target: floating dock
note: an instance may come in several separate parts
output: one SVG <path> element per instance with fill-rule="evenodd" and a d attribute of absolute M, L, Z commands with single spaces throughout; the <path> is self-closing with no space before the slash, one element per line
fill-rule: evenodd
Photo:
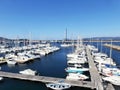
<path fill-rule="evenodd" d="M 90 51 L 87 47 L 86 49 L 87 55 L 88 56 L 89 70 L 91 78 L 91 82 L 94 83 L 94 84 L 96 88 L 96 90 L 104 90 L 102 80 L 99 74 L 94 62 L 90 53 Z"/>
<path fill-rule="evenodd" d="M 3 77 L 11 78 L 23 80 L 33 81 L 46 83 L 50 82 L 55 83 L 57 83 L 61 80 L 65 82 L 63 83 L 67 83 L 73 86 L 83 87 L 88 88 L 95 88 L 93 84 L 94 83 L 92 83 L 89 81 L 74 81 L 68 80 L 61 78 L 48 77 L 44 76 L 40 76 L 26 75 L 15 73 L 6 72 L 0 71 L 0 76 Z"/>
<path fill-rule="evenodd" d="M 109 83 L 106 88 L 106 90 L 115 90 L 115 89 L 112 84 Z"/>
<path fill-rule="evenodd" d="M 87 58 L 88 56 L 89 70 L 91 78 L 91 82 L 94 83 L 94 84 L 96 88 L 96 90 L 115 90 L 115 89 L 112 84 L 108 83 L 107 87 L 105 88 L 104 84 L 102 80 L 102 78 L 98 71 L 96 66 L 95 65 L 94 60 L 93 62 L 93 58 L 91 54 L 91 52 L 86 46 Z"/>

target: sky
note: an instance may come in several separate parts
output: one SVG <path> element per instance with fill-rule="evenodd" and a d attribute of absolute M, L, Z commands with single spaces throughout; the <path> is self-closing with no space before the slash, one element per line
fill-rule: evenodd
<path fill-rule="evenodd" d="M 14 38 L 24 38 L 41 39 L 53 39 L 55 40 L 60 39 L 64 39 L 65 37 L 65 31 L 67 27 L 68 38 L 74 38 L 78 36 L 83 37 L 81 38 L 90 37 L 107 37 L 111 36 L 113 37 L 120 36 L 120 0 L 0 0 L 0 37 L 5 37 L 13 39 Z"/>

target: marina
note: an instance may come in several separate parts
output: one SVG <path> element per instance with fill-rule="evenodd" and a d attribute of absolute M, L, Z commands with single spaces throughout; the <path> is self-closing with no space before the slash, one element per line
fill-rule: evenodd
<path fill-rule="evenodd" d="M 48 83 L 52 82 L 50 83 L 56 83 L 61 80 L 65 81 L 63 82 L 69 84 L 73 87 L 78 87 L 82 88 L 82 87 L 90 89 L 103 90 L 104 90 L 104 86 L 105 87 L 101 76 L 100 75 L 95 64 L 93 60 L 94 60 L 92 55 L 90 54 L 92 53 L 90 48 L 87 46 L 85 46 L 85 50 L 87 57 L 88 61 L 87 59 L 88 62 L 90 75 L 90 82 L 88 79 L 87 81 L 85 80 L 86 81 L 81 80 L 77 81 L 79 80 L 68 80 L 64 78 L 53 77 L 52 75 L 52 77 L 48 76 L 44 76 L 43 74 L 42 77 L 40 72 L 40 74 L 36 76 L 35 74 L 35 76 L 31 75 L 19 74 L 15 72 L 15 73 L 8 72 L 4 72 L 3 70 L 3 66 L 2 68 L 2 71 L 0 71 L 0 76 L 2 77 L 17 79 L 30 81 L 34 82 L 33 81 L 37 82 Z M 115 90 L 113 86 L 110 84 L 109 83 L 106 89 L 110 90 Z M 63 51 L 65 49 L 69 49 L 67 48 L 71 49 L 71 47 L 62 47 Z M 60 51 L 56 52 L 56 53 L 60 53 L 58 52 Z M 55 54 L 52 54 L 49 56 L 53 55 Z M 47 56 L 42 57 L 44 58 Z M 69 52 L 71 52 L 70 50 Z M 35 62 L 34 60 L 33 62 Z M 112 89 L 111 88 L 112 86 Z"/>
<path fill-rule="evenodd" d="M 120 0 L 73 0 L 0 0 L 0 90 L 62 90 L 120 90 L 120 34 Z"/>

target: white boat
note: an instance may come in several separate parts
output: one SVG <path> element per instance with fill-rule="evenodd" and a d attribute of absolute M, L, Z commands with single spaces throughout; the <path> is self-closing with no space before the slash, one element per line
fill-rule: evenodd
<path fill-rule="evenodd" d="M 78 64 L 76 63 L 81 64 L 87 63 L 83 60 L 70 60 L 66 62 L 68 63 L 66 64 Z"/>
<path fill-rule="evenodd" d="M 67 70 L 65 71 L 71 73 L 76 72 L 83 73 L 85 71 L 89 71 L 89 68 L 85 68 L 81 67 L 83 68 L 79 67 L 68 67 L 64 70 Z"/>
<path fill-rule="evenodd" d="M 67 63 L 68 67 L 83 67 L 81 63 Z"/>
<path fill-rule="evenodd" d="M 71 58 L 76 58 L 80 55 L 77 53 L 70 53 L 66 55 L 68 56 L 66 57 Z"/>
<path fill-rule="evenodd" d="M 111 76 L 115 75 L 116 76 L 120 76 L 120 69 L 115 66 L 110 65 L 108 66 L 103 65 L 105 66 L 101 68 L 101 70 L 102 68 L 101 73 L 106 76 Z"/>
<path fill-rule="evenodd" d="M 107 54 L 103 53 L 93 53 L 93 56 L 96 57 L 107 58 L 109 56 Z"/>
<path fill-rule="evenodd" d="M 67 89 L 71 87 L 71 85 L 66 83 L 49 83 L 45 85 L 47 86 L 47 87 L 54 90 L 60 90 Z"/>
<path fill-rule="evenodd" d="M 45 56 L 46 54 L 45 50 L 36 50 L 40 53 L 38 54 Z"/>
<path fill-rule="evenodd" d="M 10 59 L 6 60 L 7 64 L 15 65 L 17 62 L 12 59 L 11 57 Z"/>
<path fill-rule="evenodd" d="M 84 80 L 89 78 L 85 75 L 78 73 L 69 73 L 66 78 L 66 79 L 71 80 Z"/>
<path fill-rule="evenodd" d="M 29 59 L 27 56 L 23 55 L 20 55 L 17 57 L 13 59 L 18 63 L 24 63 L 30 60 Z"/>
<path fill-rule="evenodd" d="M 120 76 L 109 76 L 111 77 L 106 77 L 102 79 L 105 81 L 107 81 L 115 85 L 120 86 Z"/>
<path fill-rule="evenodd" d="M 3 77 L 0 77 L 0 81 L 4 80 L 3 79 Z"/>
<path fill-rule="evenodd" d="M 94 47 L 96 46 L 91 45 L 87 45 L 87 46 L 90 50 L 94 52 L 98 52 L 98 48 Z"/>
<path fill-rule="evenodd" d="M 25 69 L 27 70 L 19 71 L 19 73 L 27 75 L 36 75 L 37 72 L 30 69 Z"/>
<path fill-rule="evenodd" d="M 73 45 L 71 44 L 72 45 L 68 44 L 63 43 L 65 44 L 61 44 L 61 47 L 69 47 Z"/>

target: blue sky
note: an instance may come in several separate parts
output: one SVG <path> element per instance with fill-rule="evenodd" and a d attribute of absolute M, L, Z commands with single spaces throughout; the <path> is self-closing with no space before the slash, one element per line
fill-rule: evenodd
<path fill-rule="evenodd" d="M 79 35 L 84 38 L 85 37 L 94 37 L 99 36 L 97 37 L 106 36 L 120 36 L 120 0 L 0 0 L 0 36 L 10 38 L 17 38 L 15 37 L 24 38 L 29 38 L 29 33 L 31 33 L 31 38 L 34 39 L 63 39 L 65 36 L 65 31 L 67 27 L 68 32 L 68 36 L 69 38 L 78 36 Z"/>

